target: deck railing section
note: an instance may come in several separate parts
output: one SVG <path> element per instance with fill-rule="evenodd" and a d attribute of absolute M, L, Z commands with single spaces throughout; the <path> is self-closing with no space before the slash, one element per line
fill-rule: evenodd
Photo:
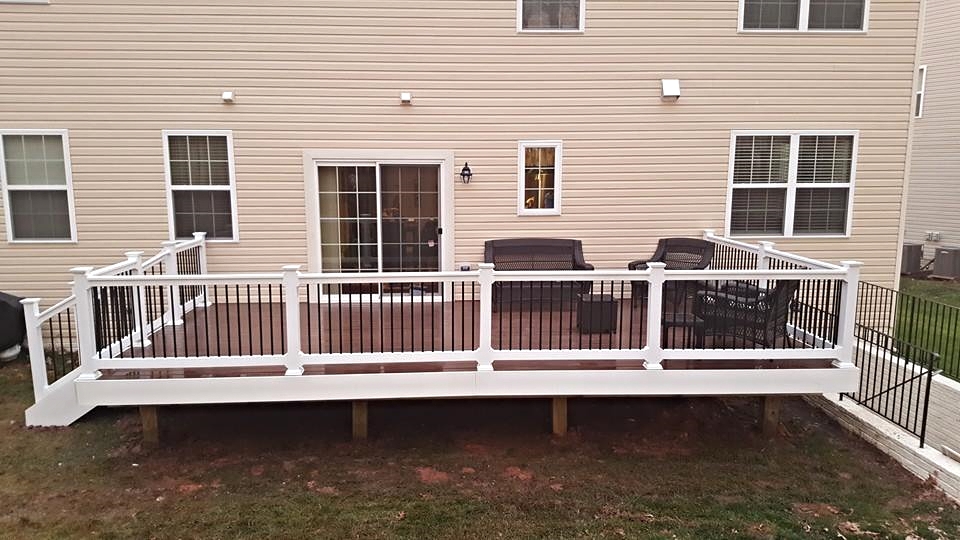
<path fill-rule="evenodd" d="M 154 256 L 146 260 L 142 260 L 142 252 L 126 252 L 124 260 L 99 268 L 86 267 L 74 270 L 73 294 L 45 310 L 40 309 L 41 299 L 29 298 L 23 300 L 35 397 L 37 401 L 49 392 L 51 386 L 82 366 L 80 351 L 85 350 L 93 356 L 103 358 L 130 353 L 133 349 L 150 343 L 151 330 L 159 329 L 166 322 L 174 322 L 177 306 L 182 317 L 184 305 L 173 301 L 170 295 L 158 297 L 146 294 L 142 287 L 110 287 L 95 289 L 89 286 L 89 279 L 96 278 L 151 276 L 163 275 L 165 268 L 183 252 L 192 252 L 198 271 L 206 271 L 205 233 L 196 233 L 191 240 L 169 242 Z"/>
<path fill-rule="evenodd" d="M 127 261 L 102 269 L 74 269 L 74 298 L 40 314 L 38 310 L 26 316 L 31 330 L 31 356 L 37 381 L 48 385 L 47 360 L 32 347 L 40 326 L 61 313 L 74 319 L 75 336 L 67 337 L 81 378 L 97 378 L 105 370 L 130 370 L 262 367 L 281 370 L 288 375 L 322 372 L 325 366 L 360 364 L 465 363 L 480 371 L 491 371 L 496 361 L 546 362 L 628 360 L 648 370 L 662 369 L 665 360 L 753 360 L 832 361 L 837 366 L 852 367 L 856 294 L 859 264 L 829 265 L 775 250 L 771 244 L 752 245 L 707 234 L 706 238 L 718 244 L 718 268 L 671 272 L 655 262 L 646 270 L 499 272 L 486 264 L 468 272 L 308 274 L 293 265 L 273 274 L 210 274 L 206 269 L 204 238 L 166 245 L 159 255 L 144 260 L 141 253 L 129 253 Z M 747 283 L 759 294 L 768 293 L 780 281 L 800 281 L 808 288 L 803 299 L 810 312 L 792 311 L 788 334 L 764 344 L 678 338 L 677 308 L 686 310 L 699 291 Z"/>

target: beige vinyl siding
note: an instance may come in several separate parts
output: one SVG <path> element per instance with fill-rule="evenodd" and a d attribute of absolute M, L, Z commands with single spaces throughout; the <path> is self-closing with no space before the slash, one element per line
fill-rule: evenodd
<path fill-rule="evenodd" d="M 956 33 L 960 24 L 960 10 L 955 0 L 927 0 L 920 60 L 920 65 L 927 64 L 927 73 L 923 117 L 914 120 L 913 146 L 906 220 L 905 241 L 925 243 L 924 257 L 931 258 L 937 246 L 960 246 L 960 36 Z M 926 231 L 941 232 L 941 242 L 926 242 Z"/>
<path fill-rule="evenodd" d="M 110 263 L 132 248 L 153 251 L 168 235 L 161 129 L 233 130 L 240 241 L 210 246 L 211 271 L 274 271 L 284 264 L 307 264 L 302 151 L 309 149 L 428 149 L 453 151 L 456 171 L 468 160 L 475 175 L 470 185 L 455 184 L 456 263 L 481 261 L 484 239 L 519 235 L 582 238 L 587 260 L 600 268 L 624 268 L 628 260 L 650 255 L 658 237 L 699 235 L 704 228 L 724 229 L 731 130 L 860 130 L 860 148 L 851 239 L 785 239 L 779 246 L 829 260 L 862 259 L 867 279 L 890 284 L 893 278 L 912 86 L 919 0 L 872 0 L 868 34 L 737 34 L 737 1 L 632 2 L 587 0 L 585 34 L 517 34 L 515 0 L 374 0 L 204 1 L 60 0 L 46 6 L 0 4 L 0 128 L 65 128 L 70 132 L 79 243 L 73 246 L 0 245 L 0 289 L 50 300 L 65 295 L 68 267 Z M 517 141 L 563 140 L 563 215 L 517 217 Z M 676 104 L 659 101 L 660 78 L 680 78 L 683 95 Z M 227 106 L 218 99 L 223 90 L 236 90 L 238 102 Z M 413 105 L 400 106 L 399 92 L 413 92 Z"/>

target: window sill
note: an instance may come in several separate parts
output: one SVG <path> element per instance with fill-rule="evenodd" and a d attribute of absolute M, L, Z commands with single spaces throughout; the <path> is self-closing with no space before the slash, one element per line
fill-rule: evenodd
<path fill-rule="evenodd" d="M 851 235 L 845 234 L 830 234 L 808 235 L 750 235 L 728 234 L 730 238 L 743 240 L 748 239 L 773 240 L 785 240 L 808 239 L 849 239 Z"/>
<path fill-rule="evenodd" d="M 747 35 L 753 34 L 764 35 L 789 34 L 813 34 L 822 35 L 826 34 L 831 35 L 837 34 L 844 35 L 866 35 L 868 30 L 824 30 L 826 29 L 812 30 L 784 29 L 739 29 L 736 34 Z"/>
<path fill-rule="evenodd" d="M 580 35 L 585 34 L 585 29 L 572 29 L 568 30 L 564 29 L 523 29 L 521 30 L 517 29 L 517 34 L 569 34 Z"/>
<path fill-rule="evenodd" d="M 7 243 L 20 245 L 39 244 L 41 245 L 46 244 L 51 245 L 78 244 L 77 239 L 51 239 L 47 240 L 39 239 L 34 240 L 8 240 Z"/>
<path fill-rule="evenodd" d="M 553 209 L 551 210 L 524 210 L 518 211 L 518 217 L 525 217 L 548 216 L 558 216 L 562 215 L 560 209 Z"/>

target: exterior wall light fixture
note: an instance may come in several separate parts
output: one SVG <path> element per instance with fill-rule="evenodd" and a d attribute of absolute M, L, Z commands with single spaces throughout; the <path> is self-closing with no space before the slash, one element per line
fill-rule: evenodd
<path fill-rule="evenodd" d="M 462 184 L 469 184 L 473 175 L 473 174 L 467 162 L 466 161 L 463 167 L 460 172 L 460 176 Z"/>

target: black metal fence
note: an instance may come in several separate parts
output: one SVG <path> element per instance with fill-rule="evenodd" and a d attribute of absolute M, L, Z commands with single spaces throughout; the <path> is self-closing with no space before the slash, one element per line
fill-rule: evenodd
<path fill-rule="evenodd" d="M 857 324 L 856 330 L 859 344 L 854 353 L 854 362 L 860 369 L 860 382 L 856 392 L 841 394 L 841 400 L 845 396 L 919 437 L 921 448 L 925 442 L 931 387 L 938 359 L 937 354 L 905 342 L 878 330 Z"/>
<path fill-rule="evenodd" d="M 939 367 L 946 376 L 960 381 L 960 308 L 933 301 L 870 283 L 861 282 L 859 289 L 857 323 L 887 335 L 906 350 L 899 355 L 912 359 L 909 354 L 914 348 L 939 354 Z"/>

